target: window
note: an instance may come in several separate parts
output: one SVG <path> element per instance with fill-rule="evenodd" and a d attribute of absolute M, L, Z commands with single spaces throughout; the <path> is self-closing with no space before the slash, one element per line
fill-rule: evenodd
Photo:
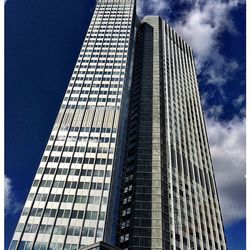
<path fill-rule="evenodd" d="M 18 223 L 17 227 L 16 228 L 16 232 L 21 232 L 22 231 L 24 227 L 24 223 Z"/>
<path fill-rule="evenodd" d="M 34 180 L 33 186 L 38 186 L 39 180 Z"/>
<path fill-rule="evenodd" d="M 66 232 L 66 227 L 64 226 L 60 226 L 56 225 L 54 228 L 53 234 L 58 235 L 64 235 Z"/>
<path fill-rule="evenodd" d="M 105 197 L 102 197 L 102 205 L 108 204 L 107 203 L 107 197 L 103 196 Z"/>
<path fill-rule="evenodd" d="M 69 226 L 68 231 L 68 235 L 79 236 L 80 234 L 81 227 L 73 226 Z"/>
<path fill-rule="evenodd" d="M 102 238 L 103 234 L 103 229 L 102 228 L 98 228 L 97 230 L 96 237 L 98 238 Z"/>
<path fill-rule="evenodd" d="M 73 202 L 74 196 L 72 195 L 63 195 L 62 202 L 70 203 Z"/>
<path fill-rule="evenodd" d="M 124 234 L 126 235 L 121 235 L 120 238 L 120 242 L 128 241 L 129 239 L 129 234 Z"/>
<path fill-rule="evenodd" d="M 71 216 L 71 218 L 75 218 L 82 219 L 84 214 L 84 211 L 73 210 Z"/>
<path fill-rule="evenodd" d="M 56 249 L 62 249 L 62 243 L 55 243 L 51 242 L 49 246 L 49 250 Z"/>
<path fill-rule="evenodd" d="M 36 224 L 26 224 L 24 231 L 26 233 L 35 233 L 37 229 L 38 225 Z"/>
<path fill-rule="evenodd" d="M 86 214 L 86 219 L 92 220 L 96 220 L 97 218 L 97 212 L 95 211 L 87 211 Z"/>
<path fill-rule="evenodd" d="M 85 196 L 77 195 L 76 198 L 76 203 L 81 203 L 85 204 L 87 199 L 87 196 Z"/>
<path fill-rule="evenodd" d="M 99 220 L 104 220 L 105 216 L 105 212 L 100 212 L 99 216 Z"/>
<path fill-rule="evenodd" d="M 60 195 L 50 194 L 48 200 L 48 201 L 53 202 L 59 202 L 60 198 Z"/>
<path fill-rule="evenodd" d="M 82 232 L 82 236 L 93 237 L 94 237 L 94 234 L 95 228 L 89 227 L 84 227 Z"/>
<path fill-rule="evenodd" d="M 65 244 L 64 249 L 65 250 L 76 250 L 77 248 L 77 244 Z"/>
<path fill-rule="evenodd" d="M 70 210 L 66 210 L 60 209 L 58 212 L 58 213 L 57 217 L 60 218 L 69 218 L 70 212 Z"/>
<path fill-rule="evenodd" d="M 10 250 L 15 250 L 18 242 L 17 240 L 13 240 L 11 243 L 10 248 Z"/>
<path fill-rule="evenodd" d="M 27 199 L 28 200 L 30 201 L 34 199 L 33 198 L 35 194 L 34 193 L 30 193 Z"/>
<path fill-rule="evenodd" d="M 23 210 L 22 215 L 27 215 L 29 211 L 30 208 L 25 207 Z"/>

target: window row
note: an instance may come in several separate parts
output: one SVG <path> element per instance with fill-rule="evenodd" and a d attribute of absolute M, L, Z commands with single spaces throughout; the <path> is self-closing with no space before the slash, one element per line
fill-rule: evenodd
<path fill-rule="evenodd" d="M 68 141 L 83 141 L 87 142 L 87 141 L 91 142 L 95 142 L 106 143 L 110 142 L 113 143 L 115 142 L 115 138 L 104 137 L 90 136 L 91 137 L 85 136 L 63 136 L 59 135 L 55 137 L 56 136 L 51 135 L 49 139 L 50 140 L 63 141 L 67 140 Z"/>
<path fill-rule="evenodd" d="M 120 33 L 117 34 L 109 32 L 109 34 L 88 34 L 87 33 L 86 38 L 98 38 L 96 39 L 101 38 L 105 39 L 108 38 L 124 38 L 128 36 L 128 34 L 124 34 Z M 128 32 L 123 32 L 126 33 Z"/>
<path fill-rule="evenodd" d="M 62 209 L 56 210 L 58 209 L 47 209 L 46 207 L 45 211 L 43 208 L 32 208 L 30 212 L 30 216 L 39 217 L 41 217 L 43 213 L 43 218 L 44 217 L 48 217 L 67 218 L 83 219 L 84 217 L 84 211 L 82 210 L 76 210 Z M 91 220 L 95 220 L 99 219 L 100 220 L 104 220 L 105 218 L 105 212 L 100 212 L 98 218 L 98 212 L 96 211 L 86 211 L 85 215 L 85 219 Z M 31 231 L 28 232 L 35 232 L 36 228 L 36 226 L 31 224 L 26 224 L 27 228 L 25 232 L 29 230 Z M 20 232 L 23 230 L 24 224 L 25 223 L 19 223 L 16 228 L 16 232 Z M 44 211 L 44 215 L 43 212 L 43 210 Z"/>
<path fill-rule="evenodd" d="M 63 188 L 65 184 L 65 188 L 69 188 L 74 189 L 76 188 L 81 189 L 87 189 L 102 190 L 102 189 L 107 190 L 109 189 L 109 183 L 102 183 L 90 182 L 92 183 L 86 182 L 67 181 L 54 181 L 54 182 L 50 180 L 42 180 L 40 184 L 40 187 L 46 187 L 59 188 Z M 33 183 L 33 187 L 38 186 L 39 182 L 39 180 L 35 180 Z M 78 187 L 77 185 L 78 183 Z"/>
<path fill-rule="evenodd" d="M 67 226 L 61 225 L 55 225 L 54 227 L 51 225 L 41 225 L 39 228 L 39 229 L 38 233 L 45 234 L 51 234 L 53 229 L 53 235 L 65 235 L 67 231 L 67 235 L 78 236 L 80 236 L 81 232 L 81 227 L 79 226 L 69 226 L 67 229 Z M 26 233 L 34 233 L 36 232 L 38 228 L 38 224 L 26 224 L 24 231 Z M 92 227 L 90 231 L 90 229 L 85 227 L 82 231 L 82 236 L 88 236 L 92 237 L 92 234 L 94 237 L 94 230 L 92 233 Z M 99 232 L 97 233 L 97 237 L 102 237 L 103 229 L 99 229 Z M 18 230 L 22 227 L 24 227 L 24 225 L 25 224 L 19 223 L 16 231 L 19 232 L 21 232 Z"/>
<path fill-rule="evenodd" d="M 78 109 L 95 110 L 95 109 L 98 110 L 119 110 L 119 106 L 110 106 L 109 104 L 105 105 L 102 105 L 98 103 L 94 105 L 81 105 L 77 104 L 79 105 L 70 104 L 66 105 L 64 103 L 61 107 L 62 109 L 66 108 L 67 109 L 76 109 L 74 108 Z M 115 103 L 118 105 L 119 105 L 119 103 Z M 109 103 L 112 104 L 114 103 Z"/>
<path fill-rule="evenodd" d="M 121 95 L 122 93 L 122 91 L 112 90 L 106 91 L 108 90 L 90 90 L 92 91 L 86 90 L 67 90 L 66 94 L 75 94 L 90 95 L 88 94 L 93 95 L 97 94 L 102 95 L 118 95 L 116 94 Z"/>
<path fill-rule="evenodd" d="M 93 81 L 122 81 L 125 79 L 122 77 L 72 77 L 71 80 L 78 80 Z M 91 73 L 92 75 L 92 72 Z"/>
<path fill-rule="evenodd" d="M 117 129 L 116 128 L 102 127 L 76 127 L 70 126 L 72 127 L 66 126 L 62 126 L 64 127 L 60 127 L 60 131 L 69 131 L 67 130 L 74 132 L 79 132 L 77 131 L 84 132 L 89 132 L 100 133 L 98 132 L 104 133 L 108 133 L 113 132 L 111 133 L 116 133 Z"/>
<path fill-rule="evenodd" d="M 111 175 L 111 171 L 109 170 L 106 171 L 102 170 L 94 170 L 94 171 L 90 169 L 89 170 L 83 169 L 70 169 L 70 170 L 67 168 L 59 168 L 58 167 L 56 175 L 65 175 L 70 174 L 68 175 L 83 176 L 91 176 L 93 172 L 93 176 L 100 177 L 107 176 L 105 177 L 110 177 Z M 56 172 L 56 168 L 46 168 L 44 172 L 44 174 L 53 174 Z M 44 168 L 40 167 L 38 171 L 38 173 L 40 173 L 42 172 Z"/>
<path fill-rule="evenodd" d="M 127 61 L 128 60 L 124 58 L 123 60 L 115 59 L 116 58 L 110 59 L 108 59 L 108 58 L 104 60 L 102 59 L 92 59 L 93 58 L 86 60 L 87 59 L 80 60 L 82 59 L 78 59 L 78 62 L 85 63 L 118 63 L 116 64 L 126 63 Z M 77 65 L 76 66 L 77 68 Z"/>
<path fill-rule="evenodd" d="M 80 157 L 65 157 L 49 156 L 45 156 L 42 158 L 42 162 L 47 162 L 45 161 L 51 162 L 68 163 L 86 164 L 107 165 L 105 164 L 110 165 L 112 164 L 112 159 L 98 158 L 90 158 L 84 157 L 86 158 Z"/>
<path fill-rule="evenodd" d="M 59 152 L 63 150 L 63 152 L 74 152 L 72 151 L 79 152 L 96 153 L 112 153 L 114 152 L 114 148 L 100 147 L 86 147 L 88 148 L 81 146 L 83 147 L 78 146 L 76 147 L 72 146 L 68 146 L 62 147 L 64 146 L 58 146 L 54 145 L 53 147 L 50 145 L 49 144 L 46 148 L 46 151 L 51 151 L 49 150 L 55 151 L 59 151 Z"/>
<path fill-rule="evenodd" d="M 85 83 L 76 83 L 72 84 L 74 83 L 69 84 L 69 86 L 79 87 L 83 87 L 83 89 L 85 89 L 89 87 L 94 88 L 104 88 L 102 89 L 111 88 L 109 89 L 113 88 L 117 89 L 118 87 L 122 87 L 122 83 L 117 84 L 115 83 L 108 84 L 100 83 L 90 83 L 92 84 L 88 83 L 84 82 Z"/>
<path fill-rule="evenodd" d="M 84 75 L 91 75 L 89 80 L 93 80 L 92 79 L 94 76 L 96 80 L 96 77 L 100 77 L 101 75 L 102 79 L 105 77 L 107 77 L 109 80 L 110 78 L 110 76 L 123 75 L 124 73 L 124 71 L 113 71 L 115 70 L 105 71 L 101 72 L 93 69 L 93 70 L 80 71 L 75 73 L 74 71 L 73 73 L 73 77 L 76 74 L 78 74 L 78 76 L 82 75 L 86 76 Z M 86 79 L 88 78 L 87 76 Z"/>
<path fill-rule="evenodd" d="M 127 66 L 117 65 L 104 65 L 106 66 L 102 65 L 81 65 L 80 68 L 96 69 L 125 69 L 126 67 Z M 77 73 L 77 71 L 73 72 L 76 73 Z"/>
<path fill-rule="evenodd" d="M 69 100 L 70 101 L 88 102 L 112 102 L 110 103 L 120 102 L 121 100 L 121 98 L 103 98 L 99 97 L 101 98 L 91 97 L 69 97 L 71 98 L 65 97 L 64 100 L 65 101 Z"/>
<path fill-rule="evenodd" d="M 111 43 L 102 43 L 98 44 L 98 43 L 92 45 L 88 44 L 87 48 L 128 48 L 128 45 L 124 46 L 125 45 L 121 45 L 116 43 L 114 45 L 111 41 Z M 83 49 L 80 51 L 82 52 L 85 50 Z M 116 29 L 115 27 L 114 29 Z"/>
<path fill-rule="evenodd" d="M 76 203 L 87 204 L 85 203 L 92 204 L 99 204 L 106 205 L 107 203 L 107 198 L 106 196 L 100 197 L 102 196 L 93 196 L 79 195 L 73 196 L 75 195 L 64 195 L 66 194 L 62 195 L 62 202 L 71 203 Z M 41 194 L 39 192 L 36 196 L 35 201 L 46 201 L 47 197 L 49 202 L 59 202 L 61 197 L 61 195 L 59 194 Z M 24 207 L 22 214 L 24 216 L 28 214 L 30 208 L 26 207 Z M 27 199 L 29 201 L 33 200 L 34 196 L 35 198 L 35 193 L 30 193 Z M 74 198 L 75 196 L 75 200 L 74 202 Z"/>

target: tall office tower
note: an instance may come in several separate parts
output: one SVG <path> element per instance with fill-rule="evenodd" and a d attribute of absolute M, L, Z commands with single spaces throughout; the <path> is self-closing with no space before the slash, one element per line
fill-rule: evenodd
<path fill-rule="evenodd" d="M 193 57 L 191 48 L 159 17 L 145 17 L 143 21 L 139 22 L 135 12 L 135 0 L 98 0 L 97 5 L 71 79 L 54 126 L 11 243 L 10 249 L 79 249 L 129 249 L 133 250 L 154 249 L 174 250 L 179 249 L 226 249 L 223 226 L 206 132 L 200 101 Z"/>
<path fill-rule="evenodd" d="M 124 170 L 124 181 L 122 187 L 122 193 L 120 209 L 120 222 L 117 232 L 117 244 L 122 249 L 155 249 L 226 249 L 225 238 L 209 148 L 199 95 L 192 50 L 160 17 L 144 17 L 137 34 L 137 39 L 130 109 L 129 112 L 126 166 Z"/>
<path fill-rule="evenodd" d="M 123 162 L 129 101 L 129 95 L 132 77 L 133 59 L 134 54 L 136 13 L 134 0 L 98 0 L 97 5 L 71 78 L 42 159 L 14 234 L 10 249 L 77 249 L 81 246 L 89 245 L 102 240 L 110 243 L 115 242 L 117 218 L 118 214 L 121 172 Z"/>

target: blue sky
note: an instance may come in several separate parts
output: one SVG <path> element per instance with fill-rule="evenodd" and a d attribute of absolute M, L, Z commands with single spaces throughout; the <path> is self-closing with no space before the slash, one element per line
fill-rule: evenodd
<path fill-rule="evenodd" d="M 37 168 L 62 100 L 94 9 L 95 1 L 41 0 L 32 1 L 26 0 L 8 0 L 5 4 L 5 202 L 5 249 L 7 249 Z M 199 83 L 210 144 L 213 159 L 229 250 L 245 250 L 245 115 L 245 2 L 240 0 L 223 1 L 219 0 L 175 0 L 170 1 L 158 0 L 138 0 L 138 12 L 140 16 L 152 14 L 161 15 L 192 47 L 195 53 Z"/>

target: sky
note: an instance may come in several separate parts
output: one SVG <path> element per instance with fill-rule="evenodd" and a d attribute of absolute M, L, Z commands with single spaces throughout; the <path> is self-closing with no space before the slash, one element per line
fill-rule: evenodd
<path fill-rule="evenodd" d="M 9 245 L 16 225 L 42 155 L 70 78 L 94 9 L 95 1 L 69 0 L 38 0 L 34 1 L 26 0 L 6 0 L 5 5 L 5 122 L 5 176 L 4 180 L 5 192 L 5 250 Z M 219 196 L 223 217 L 226 236 L 229 250 L 241 250 L 246 249 L 245 236 L 245 196 L 246 192 L 245 185 L 245 127 L 246 123 L 245 114 L 245 82 L 246 52 L 245 31 L 246 25 L 245 0 L 137 0 L 137 10 L 140 17 L 147 15 L 161 15 L 193 49 L 195 56 L 196 66 L 201 97 L 210 145 Z"/>

